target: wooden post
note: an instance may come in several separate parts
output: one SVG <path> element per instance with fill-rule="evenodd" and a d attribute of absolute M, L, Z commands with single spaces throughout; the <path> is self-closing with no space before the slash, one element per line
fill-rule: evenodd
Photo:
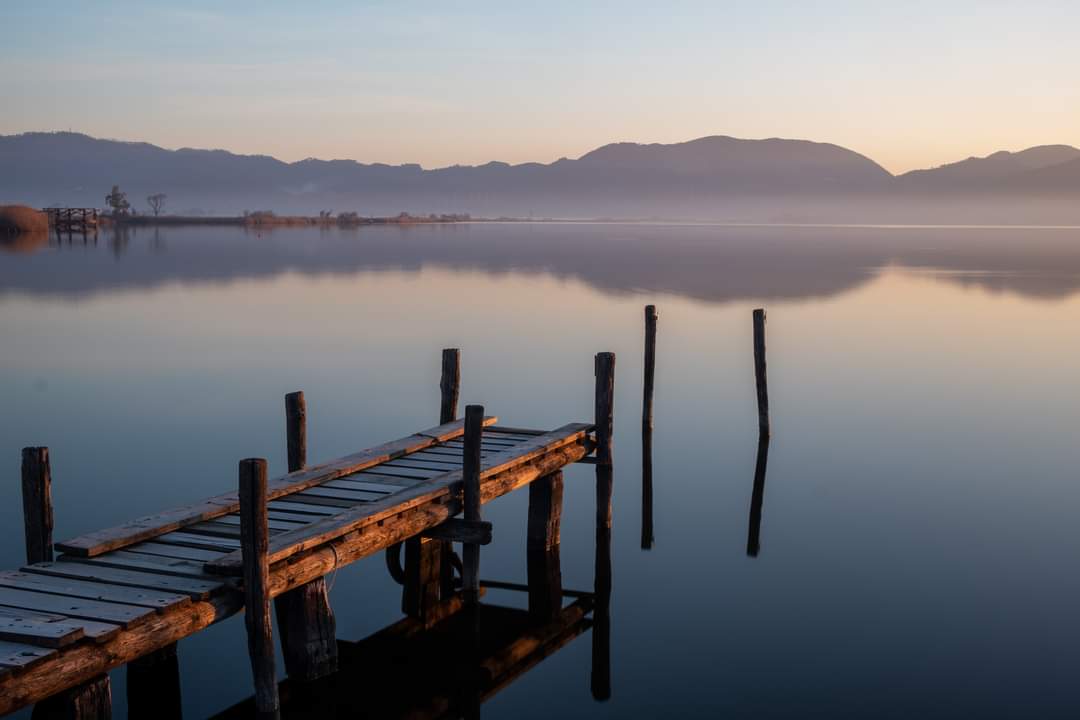
<path fill-rule="evenodd" d="M 563 489 L 563 473 L 559 471 L 533 481 L 529 486 L 529 509 L 527 531 L 527 567 L 529 612 L 533 619 L 540 621 L 554 619 L 562 608 L 562 587 L 560 557 L 560 532 Z"/>
<path fill-rule="evenodd" d="M 760 531 L 769 444 L 769 439 L 768 435 L 760 434 L 758 443 L 748 528 L 747 555 L 751 557 L 757 557 L 760 551 Z"/>
<path fill-rule="evenodd" d="M 656 334 L 658 317 L 655 305 L 646 305 L 645 310 L 645 343 L 642 422 L 643 429 L 653 429 L 653 402 L 655 367 Z"/>
<path fill-rule="evenodd" d="M 465 414 L 463 460 L 463 514 L 465 520 L 477 522 L 481 520 L 480 473 L 481 461 L 481 443 L 484 408 L 478 405 L 468 405 Z M 479 599 L 479 571 L 480 545 L 466 542 L 463 546 L 463 592 L 465 603 L 474 607 Z"/>
<path fill-rule="evenodd" d="M 274 602 L 286 672 L 290 678 L 306 681 L 314 680 L 332 673 L 337 669 L 338 660 L 335 618 L 329 602 L 328 591 L 324 578 L 318 578 L 278 596 Z M 288 472 L 296 472 L 306 467 L 307 450 L 306 441 L 306 403 L 302 390 L 285 395 Z"/>
<path fill-rule="evenodd" d="M 303 469 L 307 464 L 306 402 L 302 391 L 297 391 L 285 395 L 287 443 L 287 465 L 289 473 Z"/>
<path fill-rule="evenodd" d="M 611 499 L 613 488 L 613 466 L 597 464 L 596 468 L 597 492 L 597 515 L 594 572 L 594 623 L 592 633 L 591 693 L 597 701 L 606 701 L 611 697 L 610 602 L 612 587 L 611 541 Z"/>
<path fill-rule="evenodd" d="M 613 457 L 613 414 L 615 354 L 610 352 L 603 352 L 595 355 L 595 419 L 597 448 L 596 453 L 597 463 L 601 465 L 611 465 Z"/>
<path fill-rule="evenodd" d="M 440 383 L 441 398 L 439 423 L 443 424 L 456 420 L 460 391 L 460 371 L 461 363 L 460 350 L 456 348 L 447 348 L 442 351 L 442 365 Z M 436 544 L 422 545 L 421 550 L 427 547 L 433 548 L 428 552 L 439 552 L 440 583 L 439 596 L 443 599 L 450 598 L 454 591 L 454 554 L 452 542 L 441 541 Z M 418 567 L 425 567 L 431 564 L 431 558 L 418 561 Z"/>
<path fill-rule="evenodd" d="M 256 713 L 261 717 L 276 719 L 279 715 L 279 704 L 272 633 L 269 590 L 267 490 L 267 465 L 265 459 L 246 459 L 239 462 L 239 491 L 245 610 L 244 615 L 248 638 L 249 653 L 254 677 Z"/>
<path fill-rule="evenodd" d="M 27 564 L 53 561 L 52 534 L 54 524 L 51 491 L 51 474 L 48 447 L 27 447 L 22 449 L 22 495 L 24 515 L 25 545 Z"/>
<path fill-rule="evenodd" d="M 455 348 L 450 348 L 442 350 L 442 370 L 440 384 L 441 395 L 440 424 L 448 423 L 456 419 L 460 387 L 460 350 Z"/>
<path fill-rule="evenodd" d="M 182 697 L 179 673 L 179 665 L 176 642 L 136 659 L 127 665 L 127 688 L 128 716 L 129 720 L 180 720 L 182 716 Z"/>
<path fill-rule="evenodd" d="M 52 534 L 54 523 L 51 488 L 51 471 L 48 447 L 27 447 L 22 449 L 22 494 L 24 514 L 25 550 L 28 564 L 53 561 Z M 62 691 L 35 705 L 31 715 L 34 720 L 108 720 L 112 714 L 111 685 L 108 675 L 101 676 Z"/>
<path fill-rule="evenodd" d="M 766 318 L 765 309 L 754 309 L 753 314 L 753 336 L 755 373 L 758 409 L 759 427 L 759 433 L 767 438 L 770 434 L 770 426 L 766 366 L 765 324 Z"/>

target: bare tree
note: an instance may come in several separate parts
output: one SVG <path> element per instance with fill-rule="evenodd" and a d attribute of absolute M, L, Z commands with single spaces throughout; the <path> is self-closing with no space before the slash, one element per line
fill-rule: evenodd
<path fill-rule="evenodd" d="M 157 193 L 147 197 L 147 201 L 151 208 L 155 217 L 159 216 L 161 212 L 164 208 L 167 195 L 163 193 Z"/>

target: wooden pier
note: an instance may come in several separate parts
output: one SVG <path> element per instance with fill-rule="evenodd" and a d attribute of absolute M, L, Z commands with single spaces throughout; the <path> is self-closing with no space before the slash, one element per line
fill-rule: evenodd
<path fill-rule="evenodd" d="M 275 598 L 287 673 L 301 682 L 328 676 L 339 665 L 334 622 L 322 577 L 341 567 L 386 550 L 392 569 L 398 544 L 405 543 L 406 566 L 395 571 L 404 584 L 403 606 L 412 623 L 427 628 L 463 609 L 475 628 L 480 612 L 479 549 L 491 540 L 493 528 L 479 517 L 481 505 L 523 486 L 530 485 L 529 544 L 530 609 L 548 619 L 560 616 L 558 573 L 558 520 L 561 513 L 562 467 L 587 459 L 597 465 L 597 590 L 590 602 L 600 605 L 596 622 L 606 629 L 606 605 L 610 592 L 610 561 L 599 554 L 610 549 L 614 354 L 596 356 L 596 421 L 572 422 L 552 430 L 504 427 L 477 406 L 468 406 L 464 419 L 446 420 L 456 415 L 459 375 L 457 355 L 444 353 L 442 424 L 320 465 L 306 467 L 306 406 L 300 393 L 287 396 L 289 473 L 267 480 L 264 459 L 240 461 L 238 490 L 53 544 L 48 453 L 43 447 L 24 451 L 23 484 L 27 531 L 28 565 L 0 575 L 0 715 L 38 702 L 43 716 L 106 717 L 109 706 L 108 670 L 129 663 L 129 705 L 136 707 L 132 694 L 177 698 L 176 642 L 244 609 L 256 692 L 254 703 L 259 714 L 272 717 L 280 711 L 269 613 Z M 452 542 L 463 543 L 460 578 L 453 578 Z M 594 678 L 594 695 L 610 693 L 607 672 Z M 180 715 L 160 706 L 146 712 L 156 717 Z M 132 687 L 133 672 L 154 691 Z"/>
<path fill-rule="evenodd" d="M 58 233 L 81 233 L 96 232 L 99 221 L 98 211 L 94 208 L 49 207 L 42 209 L 48 216 L 50 226 Z"/>

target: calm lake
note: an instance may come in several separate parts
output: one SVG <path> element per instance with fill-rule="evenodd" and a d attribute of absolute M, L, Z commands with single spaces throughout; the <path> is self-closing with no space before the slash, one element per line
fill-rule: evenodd
<path fill-rule="evenodd" d="M 593 355 L 609 349 L 617 354 L 610 700 L 598 703 L 590 694 L 591 633 L 573 640 L 483 704 L 484 717 L 1075 718 L 1080 710 L 1080 442 L 1080 229 L 750 227 L 541 224 L 477 224 L 262 232 L 225 228 L 171 228 L 0 246 L 0 470 L 0 566 L 13 569 L 24 560 L 18 454 L 24 445 L 50 446 L 58 540 L 234 488 L 238 458 L 266 456 L 272 476 L 285 471 L 283 394 L 302 389 L 307 398 L 309 461 L 329 459 L 434 425 L 438 419 L 440 350 L 462 348 L 462 403 L 480 403 L 507 425 L 550 428 L 592 418 Z M 179 644 L 186 717 L 218 713 L 253 692 L 242 620 L 237 616 Z M 358 640 L 400 619 L 400 593 L 379 555 L 341 570 L 329 581 L 341 639 Z M 563 584 L 570 589 L 593 589 L 595 468 L 577 464 L 566 471 L 562 540 Z M 767 308 L 772 424 L 756 558 L 746 552 L 758 441 L 750 314 L 753 307 Z M 642 307 L 648 302 L 659 307 L 653 475 L 653 548 L 642 550 Z M 526 491 L 484 506 L 496 540 L 482 552 L 482 578 L 524 582 Z M 491 589 L 485 601 L 523 607 L 521 594 Z M 124 671 L 112 674 L 118 717 L 124 714 Z"/>

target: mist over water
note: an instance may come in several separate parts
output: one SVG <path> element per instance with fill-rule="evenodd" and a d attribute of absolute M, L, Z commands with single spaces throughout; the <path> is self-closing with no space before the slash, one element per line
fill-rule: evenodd
<path fill-rule="evenodd" d="M 0 253 L 0 392 L 8 409 L 0 420 L 0 560 L 7 569 L 23 562 L 18 467 L 21 446 L 49 445 L 58 540 L 233 488 L 239 457 L 266 456 L 272 474 L 286 470 L 282 395 L 301 388 L 307 397 L 309 460 L 318 462 L 407 434 L 437 421 L 440 349 L 462 348 L 462 403 L 482 403 L 506 424 L 549 428 L 592 417 L 593 354 L 606 349 L 617 353 L 612 625 L 612 698 L 599 704 L 589 694 L 590 641 L 578 638 L 484 704 L 485 717 L 644 717 L 728 714 L 737 717 L 1074 717 L 1080 698 L 1075 679 L 1080 663 L 1080 579 L 1070 571 L 1080 554 L 1077 530 L 1080 396 L 1075 392 L 1080 310 L 1080 230 L 1002 228 L 748 227 L 554 224 L 495 224 L 253 232 L 222 228 L 162 228 L 21 243 Z M 243 621 L 235 618 L 179 643 L 186 717 L 204 717 L 251 694 Z M 400 590 L 375 556 L 330 578 L 339 637 L 354 641 L 399 619 Z M 563 583 L 568 589 L 593 587 L 594 468 L 578 464 L 566 472 L 562 543 Z M 652 550 L 642 551 L 641 446 L 642 305 L 659 306 L 655 426 L 652 442 Z M 496 539 L 482 554 L 482 577 L 524 582 L 526 493 L 517 492 L 484 507 Z M 751 309 L 767 307 L 772 435 L 765 479 L 754 492 L 759 459 L 751 345 Z M 123 671 L 113 675 L 117 714 L 123 716 Z M 487 599 L 514 604 L 521 598 L 493 590 Z M 757 557 L 746 554 L 750 530 L 756 530 Z"/>

